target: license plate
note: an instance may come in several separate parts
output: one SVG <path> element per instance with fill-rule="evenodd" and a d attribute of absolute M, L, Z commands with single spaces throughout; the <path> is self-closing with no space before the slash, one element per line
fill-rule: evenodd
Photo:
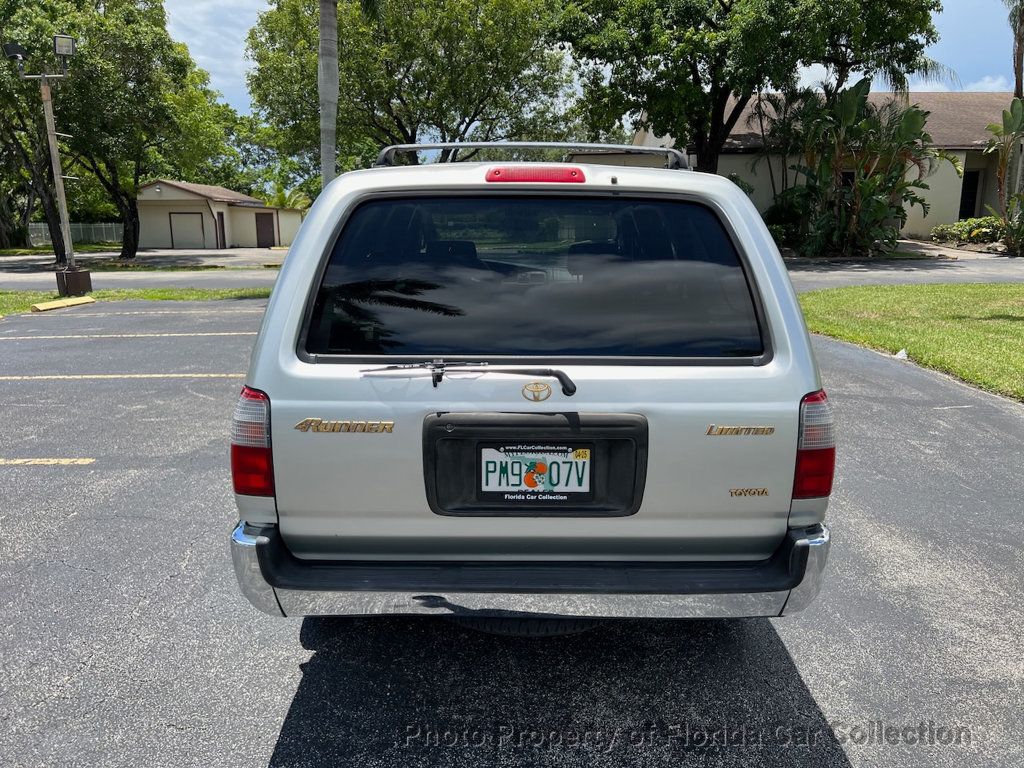
<path fill-rule="evenodd" d="M 551 504 L 589 500 L 591 495 L 592 459 L 593 449 L 591 445 L 566 445 L 511 444 L 482 447 L 480 457 L 480 499 L 513 503 L 534 502 Z"/>

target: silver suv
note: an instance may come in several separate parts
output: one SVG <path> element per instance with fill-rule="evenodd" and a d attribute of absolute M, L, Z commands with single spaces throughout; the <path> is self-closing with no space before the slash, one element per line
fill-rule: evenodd
<path fill-rule="evenodd" d="M 725 178 L 685 170 L 685 157 L 671 150 L 577 145 L 559 162 L 506 161 L 396 165 L 408 147 L 386 148 L 374 169 L 345 174 L 324 190 L 301 228 L 271 297 L 234 416 L 231 449 L 234 488 L 241 521 L 232 535 L 233 562 L 242 591 L 256 608 L 277 615 L 438 614 L 497 622 L 605 617 L 774 617 L 802 609 L 816 596 L 829 547 L 825 515 L 835 466 L 833 419 L 793 289 L 775 244 L 747 195 Z M 609 165 L 633 157 L 665 159 L 663 169 Z M 488 146 L 489 155 L 524 151 L 523 145 Z"/>

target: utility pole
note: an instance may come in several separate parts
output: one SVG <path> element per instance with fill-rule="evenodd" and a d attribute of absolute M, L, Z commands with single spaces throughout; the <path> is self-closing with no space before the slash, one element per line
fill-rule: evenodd
<path fill-rule="evenodd" d="M 15 42 L 3 44 L 4 55 L 15 62 L 20 78 L 24 80 L 39 80 L 50 157 L 60 221 L 61 238 L 66 256 L 66 263 L 56 272 L 58 291 L 62 296 L 83 294 L 92 291 L 90 272 L 78 270 L 76 265 L 61 161 L 55 124 L 50 81 L 68 78 L 68 59 L 76 53 L 76 40 L 69 35 L 56 35 L 53 39 L 54 53 L 61 63 L 61 71 L 58 75 L 53 73 L 27 74 L 24 69 L 24 62 L 28 55 L 27 50 Z"/>
<path fill-rule="evenodd" d="M 41 92 L 50 156 L 54 179 L 55 190 L 60 218 L 61 231 L 66 257 L 65 269 L 69 271 L 76 271 L 76 267 L 65 188 L 54 117 L 51 92 L 48 76 L 44 74 L 40 80 Z"/>

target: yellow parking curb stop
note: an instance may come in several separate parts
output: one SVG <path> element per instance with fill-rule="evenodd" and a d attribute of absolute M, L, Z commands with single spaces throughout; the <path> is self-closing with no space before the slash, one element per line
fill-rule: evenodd
<path fill-rule="evenodd" d="M 95 303 L 96 299 L 86 296 L 69 298 L 47 302 L 44 302 L 31 305 L 32 312 L 41 312 L 70 307 Z"/>

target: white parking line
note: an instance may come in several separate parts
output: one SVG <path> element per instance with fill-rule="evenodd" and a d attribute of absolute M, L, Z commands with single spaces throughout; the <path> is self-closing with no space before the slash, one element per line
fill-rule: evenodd
<path fill-rule="evenodd" d="M 97 461 L 93 458 L 32 458 L 10 459 L 0 458 L 0 466 L 73 466 L 88 465 Z"/>
<path fill-rule="evenodd" d="M 244 378 L 245 374 L 239 373 L 155 373 L 151 374 L 85 374 L 63 375 L 28 375 L 0 376 L 0 381 L 37 381 L 54 380 L 58 381 L 73 380 L 117 380 L 140 379 L 223 379 Z"/>
<path fill-rule="evenodd" d="M 218 337 L 251 336 L 258 335 L 254 330 L 244 332 L 175 332 L 153 333 L 117 334 L 78 334 L 44 335 L 0 336 L 0 341 L 48 340 L 63 339 L 112 339 L 190 337 Z"/>

